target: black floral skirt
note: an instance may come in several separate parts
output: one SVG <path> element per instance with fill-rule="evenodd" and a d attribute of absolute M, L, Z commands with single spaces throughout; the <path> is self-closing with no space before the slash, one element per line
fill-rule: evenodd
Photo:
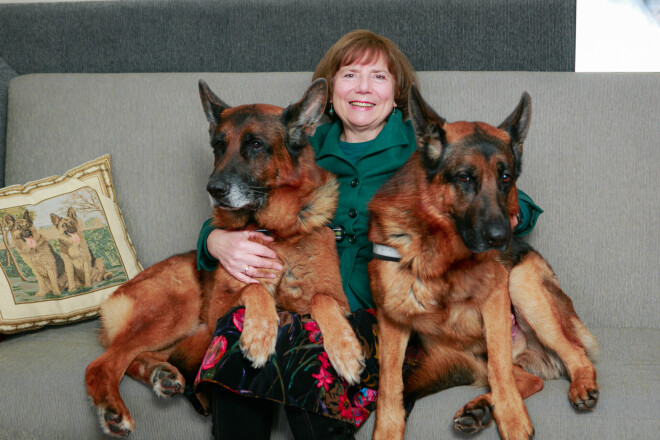
<path fill-rule="evenodd" d="M 378 329 L 374 310 L 361 309 L 351 314 L 348 318 L 365 352 L 366 364 L 359 384 L 351 386 L 335 372 L 323 347 L 323 339 L 318 326 L 309 315 L 299 315 L 287 312 L 279 312 L 280 321 L 275 352 L 263 368 L 255 369 L 243 355 L 239 346 L 245 312 L 243 306 L 234 309 L 218 320 L 213 337 L 194 384 L 195 390 L 199 391 L 202 387 L 209 393 L 209 385 L 219 385 L 242 395 L 270 400 L 348 422 L 358 427 L 364 422 L 375 408 L 378 382 Z M 417 364 L 422 353 L 419 344 L 409 344 L 404 365 L 404 377 Z M 409 411 L 412 407 L 412 402 L 407 402 Z"/>

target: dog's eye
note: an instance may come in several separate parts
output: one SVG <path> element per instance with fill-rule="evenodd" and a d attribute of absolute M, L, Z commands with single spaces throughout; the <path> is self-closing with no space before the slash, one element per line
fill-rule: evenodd
<path fill-rule="evenodd" d="M 255 150 L 261 149 L 260 148 L 264 145 L 260 142 L 255 140 L 250 142 L 250 147 Z"/>
<path fill-rule="evenodd" d="M 502 184 L 503 183 L 507 184 L 511 182 L 511 175 L 504 173 L 501 177 Z"/>
<path fill-rule="evenodd" d="M 457 175 L 457 179 L 462 183 L 466 183 L 470 182 L 471 179 L 469 175 L 465 173 L 462 173 Z"/>

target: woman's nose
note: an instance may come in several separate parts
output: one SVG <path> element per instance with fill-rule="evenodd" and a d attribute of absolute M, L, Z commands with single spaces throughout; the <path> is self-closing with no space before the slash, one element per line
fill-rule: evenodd
<path fill-rule="evenodd" d="M 366 93 L 371 90 L 370 89 L 370 81 L 368 76 L 360 76 L 359 81 L 357 87 L 357 91 L 359 92 Z"/>

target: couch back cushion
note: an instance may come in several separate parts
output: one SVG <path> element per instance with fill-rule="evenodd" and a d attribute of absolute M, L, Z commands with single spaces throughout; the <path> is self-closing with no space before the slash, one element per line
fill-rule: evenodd
<path fill-rule="evenodd" d="M 577 312 L 589 326 L 640 327 L 659 328 L 657 250 L 660 246 L 660 204 L 657 192 L 657 171 L 660 167 L 660 74 L 595 74 L 516 72 L 420 72 L 420 88 L 425 99 L 447 120 L 481 120 L 497 125 L 513 111 L 523 91 L 531 93 L 533 110 L 531 126 L 525 146 L 523 174 L 518 184 L 545 210 L 528 240 L 551 262 L 565 291 L 572 297 Z M 22 183 L 60 173 L 107 153 L 111 155 L 117 199 L 139 258 L 145 267 L 174 253 L 193 250 L 201 223 L 211 214 L 205 188 L 212 166 L 212 153 L 208 143 L 208 125 L 199 100 L 197 81 L 202 77 L 227 104 L 262 102 L 284 106 L 300 98 L 311 78 L 311 72 L 290 73 L 46 74 L 18 76 L 10 83 L 8 117 L 7 184 Z"/>

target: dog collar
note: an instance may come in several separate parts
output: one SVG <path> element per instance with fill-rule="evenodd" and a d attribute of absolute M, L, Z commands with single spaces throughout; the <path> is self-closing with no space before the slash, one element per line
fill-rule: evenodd
<path fill-rule="evenodd" d="M 374 258 L 381 259 L 381 260 L 398 262 L 401 261 L 401 256 L 398 251 L 394 248 L 389 246 L 377 243 L 373 243 L 373 250 Z"/>

